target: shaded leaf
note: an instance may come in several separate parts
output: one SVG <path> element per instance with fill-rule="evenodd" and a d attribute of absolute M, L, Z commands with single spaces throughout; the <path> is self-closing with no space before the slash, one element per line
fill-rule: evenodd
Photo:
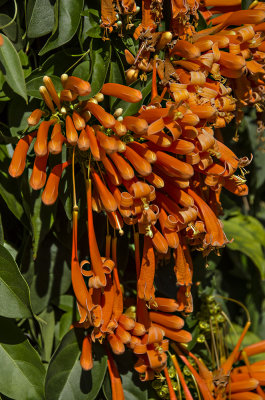
<path fill-rule="evenodd" d="M 39 316 L 43 322 L 40 323 L 42 342 L 42 360 L 48 362 L 50 360 L 52 353 L 54 339 L 55 319 L 55 314 L 54 310 L 51 307 L 46 310 L 43 311 Z"/>
<path fill-rule="evenodd" d="M 245 10 L 249 8 L 249 7 L 253 2 L 253 0 L 241 0 L 241 8 Z"/>
<path fill-rule="evenodd" d="M 91 73 L 91 64 L 90 60 L 87 60 L 82 62 L 74 69 L 72 74 L 75 76 L 87 81 L 90 79 Z"/>
<path fill-rule="evenodd" d="M 102 41 L 94 39 L 91 42 L 90 49 L 92 68 L 93 74 L 91 84 L 91 92 L 89 97 L 92 97 L 99 92 L 103 85 L 105 81 L 110 61 L 111 53 L 110 41 L 106 41 L 102 45 Z M 86 97 L 82 97 L 82 100 L 87 98 Z"/>
<path fill-rule="evenodd" d="M 265 262 L 263 248 L 265 245 L 265 233 L 263 227 L 258 220 L 250 216 L 246 216 L 239 214 L 234 217 L 230 218 L 229 220 L 223 221 L 224 226 L 224 230 L 226 234 L 229 239 L 235 239 L 232 243 L 228 244 L 228 248 L 232 250 L 237 250 L 241 252 L 250 257 L 253 262 L 259 270 L 261 275 L 262 279 L 265 279 Z"/>
<path fill-rule="evenodd" d="M 43 400 L 44 397 L 43 388 L 45 369 L 36 351 L 30 344 L 26 338 L 12 320 L 6 318 L 0 317 L 0 324 L 1 328 L 0 333 L 0 357 L 3 368 L 1 368 L 0 381 L 0 390 L 3 394 L 16 400 Z"/>
<path fill-rule="evenodd" d="M 202 14 L 198 11 L 199 18 L 198 20 L 197 29 L 195 30 L 199 31 L 203 30 L 207 28 L 207 23 L 204 18 Z"/>
<path fill-rule="evenodd" d="M 27 96 L 24 75 L 20 59 L 13 45 L 10 41 L 6 36 L 2 35 L 4 40 L 3 44 L 0 48 L 0 68 L 6 80 L 6 81 L 13 91 L 22 97 L 27 101 Z"/>
<path fill-rule="evenodd" d="M 85 10 L 82 14 L 84 17 L 85 21 L 84 23 L 86 31 L 85 30 L 85 35 L 94 38 L 101 38 L 102 36 L 102 30 L 100 27 L 100 23 L 99 21 L 100 19 L 98 10 L 92 9 L 87 9 L 89 10 Z"/>
<path fill-rule="evenodd" d="M 43 55 L 48 52 L 61 46 L 70 41 L 76 32 L 80 21 L 81 15 L 80 16 L 84 4 L 84 0 L 74 0 L 76 1 L 68 0 L 58 0 L 58 26 L 55 25 L 56 30 L 54 31 L 42 49 L 40 50 L 39 55 Z"/>
<path fill-rule="evenodd" d="M 22 47 L 22 38 L 21 33 L 16 22 L 14 20 L 10 25 L 7 24 L 9 24 L 12 19 L 11 17 L 5 14 L 0 14 L 0 26 L 9 25 L 3 29 L 4 34 L 8 37 L 13 44 L 17 51 L 19 51 Z"/>
<path fill-rule="evenodd" d="M 71 251 L 58 244 L 58 242 L 50 233 L 44 240 L 39 249 L 36 260 L 34 262 L 32 254 L 30 242 L 23 255 L 21 263 L 21 270 L 30 287 L 32 309 L 36 315 L 45 309 L 51 300 L 66 292 L 69 288 L 71 283 L 71 275 L 69 261 L 71 258 Z"/>
<path fill-rule="evenodd" d="M 31 308 L 29 290 L 28 286 L 25 280 L 21 274 L 15 261 L 11 255 L 5 247 L 0 243 L 0 300 L 1 306 L 0 311 L 0 315 L 11 318 L 27 318 L 32 316 L 32 312 Z"/>
<path fill-rule="evenodd" d="M 46 400 L 59 400 L 57 399 L 70 400 L 74 399 L 83 400 L 92 400 L 96 398 L 102 384 L 105 374 L 107 366 L 107 358 L 104 352 L 103 346 L 98 343 L 93 343 L 93 356 L 94 364 L 91 371 L 83 371 L 80 365 L 80 349 L 82 341 L 82 332 L 73 329 L 65 335 L 61 343 L 57 349 L 49 365 L 46 378 L 45 388 Z"/>
<path fill-rule="evenodd" d="M 51 32 L 53 28 L 54 22 L 54 7 L 50 0 L 29 0 L 27 3 L 27 36 L 30 38 L 37 38 L 45 35 Z"/>

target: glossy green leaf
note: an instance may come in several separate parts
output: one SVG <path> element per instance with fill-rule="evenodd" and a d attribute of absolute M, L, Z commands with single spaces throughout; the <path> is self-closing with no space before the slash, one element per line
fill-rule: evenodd
<path fill-rule="evenodd" d="M 101 38 L 102 36 L 102 28 L 100 28 L 100 21 L 99 23 L 100 18 L 98 10 L 93 9 L 89 9 L 84 11 L 82 15 L 84 15 L 84 23 L 86 31 L 85 30 L 85 35 L 94 38 Z"/>
<path fill-rule="evenodd" d="M 91 75 L 91 64 L 90 60 L 88 60 L 81 62 L 73 71 L 73 75 L 82 79 L 88 81 Z"/>
<path fill-rule="evenodd" d="M 45 35 L 49 33 L 53 30 L 54 20 L 54 8 L 50 0 L 29 0 L 27 3 L 27 36 L 30 38 L 37 38 Z"/>
<path fill-rule="evenodd" d="M 73 329 L 65 335 L 61 343 L 57 349 L 49 365 L 46 378 L 45 389 L 46 400 L 70 400 L 74 399 L 81 400 L 95 400 L 100 389 L 106 372 L 107 364 L 107 358 L 104 352 L 104 347 L 98 343 L 93 343 L 93 356 L 94 364 L 91 371 L 83 371 L 80 365 L 80 350 L 82 342 L 81 332 Z"/>
<path fill-rule="evenodd" d="M 116 51 L 110 63 L 109 73 L 108 82 L 122 84 L 126 85 L 125 78 L 124 69 L 119 55 Z M 109 96 L 109 101 L 110 107 L 111 109 L 114 103 L 115 103 L 116 99 L 115 97 Z"/>
<path fill-rule="evenodd" d="M 74 0 L 76 1 L 68 0 L 58 0 L 58 24 L 57 28 L 53 33 L 39 53 L 39 55 L 43 55 L 50 51 L 59 47 L 65 44 L 71 40 L 76 32 L 80 22 L 81 14 L 80 16 L 84 4 L 84 0 Z"/>
<path fill-rule="evenodd" d="M 139 110 L 145 99 L 151 92 L 152 79 L 150 74 L 146 82 L 143 82 L 139 79 L 129 86 L 141 91 L 142 93 L 142 99 L 140 102 L 136 103 L 129 103 L 122 100 L 117 99 L 114 103 L 112 107 L 112 111 L 116 109 L 117 108 L 121 108 L 124 110 L 122 115 L 124 116 L 136 114 Z"/>
<path fill-rule="evenodd" d="M 111 52 L 110 41 L 105 41 L 102 45 L 102 41 L 94 39 L 91 42 L 90 51 L 92 67 L 93 74 L 92 72 L 91 88 L 91 92 L 89 96 L 91 97 L 98 93 L 104 84 L 108 69 L 110 61 L 111 56 Z M 81 99 L 87 99 L 85 97 Z"/>
<path fill-rule="evenodd" d="M 229 240 L 230 239 L 234 239 L 232 243 L 228 244 L 228 248 L 232 250 L 236 250 L 241 252 L 250 257 L 253 262 L 259 270 L 261 275 L 262 279 L 265 279 L 265 261 L 264 257 L 265 237 L 265 232 L 263 227 L 259 221 L 253 217 L 249 216 L 245 216 L 241 214 L 237 215 L 223 222 L 224 226 L 224 230 Z"/>
<path fill-rule="evenodd" d="M 29 290 L 28 286 L 25 280 L 21 274 L 15 261 L 11 255 L 4 246 L 0 244 L 0 300 L 1 306 L 0 311 L 0 315 L 11 318 L 27 318 L 32 316 L 32 312 L 31 308 Z"/>
<path fill-rule="evenodd" d="M 40 359 L 38 354 L 12 320 L 6 318 L 0 317 L 0 324 L 1 328 L 0 333 L 0 356 L 2 367 L 0 377 L 0 392 L 9 397 L 16 400 L 43 400 L 44 396 L 43 389 L 45 369 Z"/>
<path fill-rule="evenodd" d="M 133 369 L 133 366 L 136 361 L 136 358 L 133 353 L 126 351 L 125 353 L 115 358 L 116 363 L 121 377 L 124 394 L 126 400 L 148 400 L 148 391 L 147 393 L 148 384 L 145 382 L 141 382 L 139 378 L 139 374 Z M 103 390 L 107 400 L 112 400 L 111 391 L 111 387 L 110 383 L 109 374 L 106 374 L 104 382 L 104 386 Z"/>
<path fill-rule="evenodd" d="M 22 97 L 27 101 L 27 96 L 24 75 L 20 59 L 16 50 L 11 42 L 6 36 L 2 35 L 4 40 L 4 44 L 0 48 L 0 68 L 6 80 L 6 81 L 13 91 Z"/>

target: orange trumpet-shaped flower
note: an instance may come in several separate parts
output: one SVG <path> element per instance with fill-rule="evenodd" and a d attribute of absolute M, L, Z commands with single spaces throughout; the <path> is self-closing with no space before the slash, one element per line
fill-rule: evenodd
<path fill-rule="evenodd" d="M 170 53 L 172 55 L 177 55 L 184 58 L 191 59 L 199 57 L 201 54 L 200 49 L 194 45 L 189 42 L 185 40 L 178 40 L 173 48 Z"/>
<path fill-rule="evenodd" d="M 155 264 L 155 259 L 153 246 L 151 237 L 145 236 L 144 239 L 144 246 L 142 262 L 139 279 L 137 285 L 137 293 L 139 298 L 147 301 L 151 301 L 154 297 L 154 289 L 153 282 L 154 284 Z"/>
<path fill-rule="evenodd" d="M 115 124 L 115 118 L 110 114 L 105 111 L 104 108 L 97 104 L 88 101 L 83 109 L 84 111 L 87 110 L 91 112 L 100 123 L 102 125 L 106 128 L 112 128 Z"/>
<path fill-rule="evenodd" d="M 125 349 L 125 347 L 123 343 L 114 333 L 109 333 L 111 334 L 107 335 L 107 339 L 109 343 L 114 354 L 120 355 L 120 354 L 124 353 Z"/>
<path fill-rule="evenodd" d="M 77 130 L 81 130 L 84 129 L 86 124 L 84 119 L 80 114 L 75 111 L 74 111 L 72 115 L 73 122 L 75 127 Z"/>
<path fill-rule="evenodd" d="M 148 128 L 148 125 L 145 119 L 137 117 L 131 116 L 126 116 L 123 120 L 123 124 L 125 125 L 127 129 L 132 131 L 137 134 L 142 134 L 143 136 L 146 132 Z"/>
<path fill-rule="evenodd" d="M 47 205 L 51 205 L 54 204 L 58 196 L 58 188 L 60 180 L 63 170 L 71 164 L 70 160 L 55 166 L 52 170 L 50 174 L 44 190 L 42 194 L 42 199 L 43 203 Z"/>
<path fill-rule="evenodd" d="M 40 189 L 45 185 L 46 179 L 46 169 L 48 157 L 48 153 L 44 156 L 40 157 L 36 156 L 32 172 L 29 183 L 31 187 L 35 190 L 39 190 Z"/>
<path fill-rule="evenodd" d="M 51 121 L 42 121 L 38 129 L 37 136 L 36 140 L 34 144 L 34 150 L 37 156 L 43 156 L 47 154 L 48 148 L 47 140 L 48 136 L 49 127 L 56 121 L 53 120 L 49 120 Z"/>
<path fill-rule="evenodd" d="M 167 169 L 166 174 L 177 178 L 188 179 L 192 177 L 194 172 L 192 166 L 169 155 L 164 152 L 159 151 L 155 154 L 157 155 L 157 159 L 156 163 L 166 167 Z"/>
<path fill-rule="evenodd" d="M 107 350 L 108 355 L 108 359 L 107 361 L 108 365 L 108 369 L 111 382 L 112 395 L 112 399 L 115 400 L 125 400 L 124 392 L 123 391 L 121 379 L 115 362 L 109 350 Z"/>
<path fill-rule="evenodd" d="M 87 370 L 85 371 L 91 370 L 93 366 L 92 349 L 92 343 L 90 335 L 88 335 L 90 334 L 86 335 L 84 339 L 83 339 L 81 356 L 80 358 L 80 362 L 82 369 Z"/>
<path fill-rule="evenodd" d="M 62 145 L 67 141 L 65 137 L 62 135 L 61 130 L 61 125 L 58 123 L 57 122 L 54 126 L 51 137 L 51 139 L 48 144 L 48 151 L 52 154 L 57 154 L 61 153 L 62 149 Z"/>
<path fill-rule="evenodd" d="M 38 124 L 43 114 L 43 111 L 39 109 L 35 109 L 30 115 L 27 120 L 29 126 L 34 126 Z"/>
<path fill-rule="evenodd" d="M 87 183 L 87 197 L 88 219 L 88 228 L 89 248 L 92 268 L 98 283 L 99 287 L 105 287 L 107 282 L 103 267 L 102 259 L 101 259 L 97 243 L 95 234 L 93 222 L 92 202 L 91 183 L 90 178 Z"/>
<path fill-rule="evenodd" d="M 15 177 L 19 177 L 23 172 L 25 168 L 26 162 L 26 158 L 29 147 L 33 139 L 37 135 L 37 131 L 35 131 L 20 139 L 17 144 L 8 170 L 10 175 L 15 178 Z"/>
<path fill-rule="evenodd" d="M 74 125 L 72 118 L 68 115 L 66 117 L 66 122 L 65 120 L 66 126 L 66 134 L 67 140 L 71 145 L 75 145 L 78 140 L 78 134 Z"/>
<path fill-rule="evenodd" d="M 250 391 L 256 389 L 259 383 L 258 380 L 257 380 L 253 378 L 249 378 L 249 379 L 236 382 L 230 382 L 226 387 L 226 391 L 229 392 L 233 393 L 238 392 L 243 392 Z"/>
<path fill-rule="evenodd" d="M 134 167 L 135 169 L 140 175 L 145 176 L 150 175 L 151 171 L 152 173 L 152 168 L 149 162 L 145 159 L 141 157 L 138 153 L 128 146 L 126 146 L 126 150 L 124 154 L 125 156 L 131 163 Z"/>
<path fill-rule="evenodd" d="M 50 77 L 46 76 L 43 77 L 43 81 L 45 85 L 45 86 L 49 93 L 52 99 L 56 105 L 59 110 L 60 110 L 61 106 L 60 105 L 60 100 L 57 93 L 53 83 Z"/>
<path fill-rule="evenodd" d="M 77 77 L 71 76 L 70 76 L 64 81 L 63 82 L 63 86 L 65 90 L 69 90 L 80 96 L 85 96 L 89 95 L 91 91 L 91 87 L 89 83 L 89 82 L 83 80 Z"/>
<path fill-rule="evenodd" d="M 102 181 L 99 176 L 95 171 L 91 171 L 91 175 L 95 184 L 100 197 L 102 203 L 106 211 L 111 212 L 116 210 L 117 208 L 117 204 L 115 199 L 104 183 Z"/>
<path fill-rule="evenodd" d="M 86 130 L 84 129 L 83 128 L 80 134 L 77 142 L 78 148 L 82 151 L 87 151 L 89 149 L 90 145 L 89 136 Z"/>
<path fill-rule="evenodd" d="M 140 91 L 136 89 L 123 85 L 115 83 L 105 83 L 100 91 L 102 93 L 105 95 L 113 96 L 121 99 L 127 102 L 132 103 L 136 103 L 142 100 L 142 95 Z"/>
<path fill-rule="evenodd" d="M 100 160 L 100 153 L 98 143 L 96 138 L 94 129 L 88 125 L 87 124 L 85 129 L 88 137 L 91 152 L 95 160 L 98 161 Z"/>
<path fill-rule="evenodd" d="M 158 312 L 151 312 L 153 311 L 149 312 L 149 316 L 152 322 L 159 323 L 159 324 L 168 328 L 174 329 L 176 330 L 181 329 L 184 325 L 184 320 L 181 318 L 175 315 L 171 315 L 166 313 Z"/>
<path fill-rule="evenodd" d="M 176 301 L 176 300 L 168 298 L 162 298 L 156 297 L 154 301 L 150 304 L 152 309 L 158 310 L 164 312 L 173 312 L 178 311 L 178 305 Z"/>

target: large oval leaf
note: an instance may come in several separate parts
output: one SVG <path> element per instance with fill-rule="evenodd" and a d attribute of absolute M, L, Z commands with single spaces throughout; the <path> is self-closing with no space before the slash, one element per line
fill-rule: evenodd
<path fill-rule="evenodd" d="M 261 223 L 255 218 L 250 216 L 246 216 L 241 214 L 237 214 L 237 215 L 223 222 L 224 226 L 224 230 L 226 234 L 229 239 L 234 239 L 232 243 L 228 244 L 228 248 L 232 250 L 237 250 L 241 252 L 250 257 L 253 262 L 259 270 L 261 275 L 262 279 L 265 279 L 265 262 L 264 258 L 265 236 L 265 232 L 263 227 Z"/>
<path fill-rule="evenodd" d="M 13 45 L 10 41 L 6 36 L 2 35 L 4 40 L 3 44 L 0 48 L 0 68 L 2 71 L 6 81 L 13 91 L 22 97 L 27 101 L 27 96 L 24 75 L 20 59 Z"/>
<path fill-rule="evenodd" d="M 16 400 L 43 400 L 44 396 L 43 389 L 45 369 L 36 351 L 30 344 L 26 338 L 12 320 L 6 318 L 0 317 L 0 356 L 2 368 L 1 367 L 0 382 L 0 392 L 9 397 Z"/>
<path fill-rule="evenodd" d="M 0 315 L 12 318 L 27 318 L 32 316 L 29 293 L 29 289 L 27 284 L 20 272 L 18 268 L 16 263 L 10 253 L 0 243 L 0 305 L 1 303 L 0 311 Z"/>
<path fill-rule="evenodd" d="M 80 349 L 82 340 L 80 331 L 72 330 L 65 335 L 61 343 L 53 356 L 48 368 L 46 379 L 45 388 L 46 400 L 70 400 L 74 399 L 81 400 L 92 400 L 96 398 L 102 384 L 106 372 L 107 364 L 107 358 L 104 352 L 104 347 L 97 343 L 93 344 L 93 353 L 94 364 L 91 371 L 83 371 L 80 365 Z"/>
<path fill-rule="evenodd" d="M 50 1 L 51 0 L 29 0 L 27 3 L 27 34 L 29 38 L 35 38 L 43 36 L 51 32 L 53 28 L 54 22 L 54 8 Z"/>
<path fill-rule="evenodd" d="M 39 53 L 39 55 L 43 55 L 49 51 L 59 47 L 70 41 L 76 32 L 79 25 L 82 9 L 83 11 L 84 0 L 58 0 L 58 20 L 56 21 L 57 29 L 53 31 L 53 33 Z"/>

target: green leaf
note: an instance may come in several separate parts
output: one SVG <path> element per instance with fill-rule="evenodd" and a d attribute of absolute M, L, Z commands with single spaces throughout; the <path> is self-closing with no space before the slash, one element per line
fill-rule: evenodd
<path fill-rule="evenodd" d="M 56 51 L 56 53 L 51 55 L 47 58 L 46 56 L 42 58 L 44 61 L 39 70 L 37 74 L 40 75 L 41 73 L 43 77 L 43 75 L 54 76 L 57 78 L 67 70 L 76 62 L 76 58 L 71 54 L 75 54 L 80 52 L 80 49 L 70 48 L 68 47 L 64 50 Z M 60 87 L 61 91 L 62 87 Z"/>
<path fill-rule="evenodd" d="M 35 98 L 42 99 L 41 94 L 40 96 L 39 87 L 44 84 L 43 83 L 43 78 L 44 74 L 42 72 L 40 76 L 31 78 L 31 76 L 30 75 L 27 79 L 26 86 L 28 95 L 33 97 Z M 56 90 L 58 92 L 62 90 L 62 87 L 61 82 L 59 77 L 47 74 L 52 80 Z"/>
<path fill-rule="evenodd" d="M 40 192 L 32 190 L 29 185 L 27 179 L 24 179 L 22 187 L 23 199 L 24 208 L 31 223 L 32 230 L 33 236 L 33 258 L 36 259 L 39 246 L 52 227 L 57 206 L 57 202 L 53 205 L 48 207 L 44 205 L 42 201 Z"/>
<path fill-rule="evenodd" d="M 123 65 L 119 56 L 118 52 L 114 52 L 116 57 L 111 60 L 110 64 L 108 82 L 121 84 L 125 84 L 126 86 L 124 71 Z M 109 96 L 110 109 L 113 105 L 115 103 L 116 99 L 115 97 Z"/>
<path fill-rule="evenodd" d="M 89 10 L 85 10 L 82 14 L 84 17 L 84 25 L 86 29 L 85 35 L 94 38 L 101 38 L 102 36 L 102 30 L 100 27 L 100 23 L 99 21 L 100 19 L 98 10 L 92 9 L 87 9 Z"/>
<path fill-rule="evenodd" d="M 9 24 L 12 19 L 11 17 L 5 14 L 0 14 L 0 26 L 2 26 L 9 25 L 3 29 L 4 34 L 8 37 L 13 44 L 17 51 L 19 51 L 22 47 L 22 38 L 21 33 L 16 22 L 14 20 L 10 25 L 7 24 Z"/>
<path fill-rule="evenodd" d="M 54 340 L 55 320 L 55 314 L 54 310 L 50 307 L 48 309 L 43 311 L 38 317 L 40 317 L 43 322 L 40 323 L 42 342 L 43 343 L 42 350 L 42 360 L 48 362 L 49 362 L 52 354 L 53 344 Z"/>
<path fill-rule="evenodd" d="M 136 114 L 138 112 L 142 105 L 146 97 L 150 94 L 151 90 L 152 80 L 151 74 L 148 75 L 147 81 L 143 83 L 140 79 L 139 79 L 129 86 L 141 91 L 142 95 L 142 99 L 140 102 L 136 103 L 129 103 L 119 99 L 117 99 L 114 103 L 112 107 L 112 111 L 113 111 L 118 108 L 122 108 L 123 110 L 123 116 L 132 115 Z"/>
<path fill-rule="evenodd" d="M 91 75 L 91 62 L 88 60 L 80 63 L 73 71 L 73 76 L 75 76 L 87 81 L 88 81 Z"/>
<path fill-rule="evenodd" d="M 51 36 L 46 43 L 42 49 L 40 50 L 39 55 L 43 55 L 52 50 L 64 45 L 72 39 L 78 28 L 84 3 L 84 0 L 74 0 L 76 1 L 68 0 L 58 0 L 59 11 L 58 18 L 58 26 Z"/>
<path fill-rule="evenodd" d="M 256 189 L 261 188 L 265 181 L 265 154 L 262 148 L 263 145 L 257 134 L 257 130 L 256 113 L 252 116 L 246 116 L 245 119 L 246 130 L 248 134 L 252 149 L 248 151 L 253 153 L 253 163 L 255 167 L 254 172 L 256 179 Z"/>
<path fill-rule="evenodd" d="M 97 396 L 102 384 L 106 372 L 107 364 L 107 358 L 104 352 L 104 347 L 98 343 L 93 343 L 93 356 L 94 364 L 91 371 L 83 371 L 80 365 L 80 351 L 82 340 L 80 329 L 78 332 L 74 329 L 73 329 L 65 335 L 61 343 L 53 356 L 48 368 L 45 385 L 45 390 L 46 400 L 70 400 L 74 399 L 81 400 L 94 400 Z"/>
<path fill-rule="evenodd" d="M 44 310 L 53 299 L 66 292 L 69 288 L 71 284 L 71 276 L 70 267 L 71 251 L 60 244 L 58 242 L 51 233 L 50 233 L 43 241 L 40 247 L 35 262 L 33 259 L 31 246 L 30 242 L 25 249 L 21 262 L 21 271 L 27 281 L 30 288 L 32 308 L 35 314 L 37 314 Z"/>
<path fill-rule="evenodd" d="M 21 274 L 15 261 L 11 255 L 4 246 L 0 243 L 0 300 L 1 306 L 0 311 L 0 315 L 11 318 L 25 318 L 32 317 L 32 313 L 30 301 L 29 289 L 27 284 L 25 280 Z"/>
<path fill-rule="evenodd" d="M 126 351 L 125 353 L 115 358 L 120 375 L 122 380 L 122 384 L 124 395 L 126 400 L 148 400 L 148 391 L 147 393 L 148 384 L 145 382 L 141 382 L 139 378 L 139 374 L 132 368 L 137 358 L 130 352 Z M 111 387 L 110 383 L 109 374 L 106 374 L 103 390 L 107 400 L 112 400 L 111 391 Z"/>
<path fill-rule="evenodd" d="M 199 31 L 203 30 L 207 28 L 207 23 L 204 18 L 202 14 L 198 11 L 199 18 L 198 20 L 197 29 L 195 30 Z"/>
<path fill-rule="evenodd" d="M 27 36 L 30 38 L 37 38 L 45 35 L 51 32 L 53 28 L 54 22 L 54 7 L 49 0 L 29 0 L 27 3 Z"/>
<path fill-rule="evenodd" d="M 24 75 L 22 67 L 19 56 L 14 47 L 10 41 L 6 36 L 2 35 L 4 40 L 3 44 L 0 48 L 0 67 L 6 80 L 6 81 L 13 91 L 22 97 L 27 101 L 27 96 Z"/>
<path fill-rule="evenodd" d="M 230 218 L 229 220 L 223 221 L 224 226 L 224 230 L 229 240 L 230 239 L 234 239 L 233 243 L 228 244 L 228 248 L 232 250 L 236 250 L 241 252 L 248 256 L 256 266 L 259 269 L 262 279 L 265 279 L 265 261 L 264 256 L 263 247 L 265 247 L 265 232 L 263 227 L 259 221 L 255 218 L 250 216 L 246 216 L 239 214 L 234 217 Z"/>
<path fill-rule="evenodd" d="M 111 55 L 111 50 L 110 41 L 106 41 L 103 45 L 101 40 L 92 39 L 91 42 L 90 50 L 92 66 L 92 72 L 93 70 L 91 85 L 91 92 L 89 97 L 92 97 L 99 92 L 103 85 L 105 81 L 110 61 Z M 82 97 L 82 101 L 86 99 L 86 97 Z"/>
<path fill-rule="evenodd" d="M 254 0 L 241 0 L 241 8 L 245 10 L 249 8 L 249 7 L 253 1 Z"/>
<path fill-rule="evenodd" d="M 44 397 L 43 388 L 45 369 L 35 349 L 30 344 L 26 338 L 12 320 L 6 318 L 0 317 L 0 324 L 1 328 L 0 333 L 0 356 L 2 367 L 0 377 L 0 392 L 9 397 L 16 400 L 43 400 Z"/>

